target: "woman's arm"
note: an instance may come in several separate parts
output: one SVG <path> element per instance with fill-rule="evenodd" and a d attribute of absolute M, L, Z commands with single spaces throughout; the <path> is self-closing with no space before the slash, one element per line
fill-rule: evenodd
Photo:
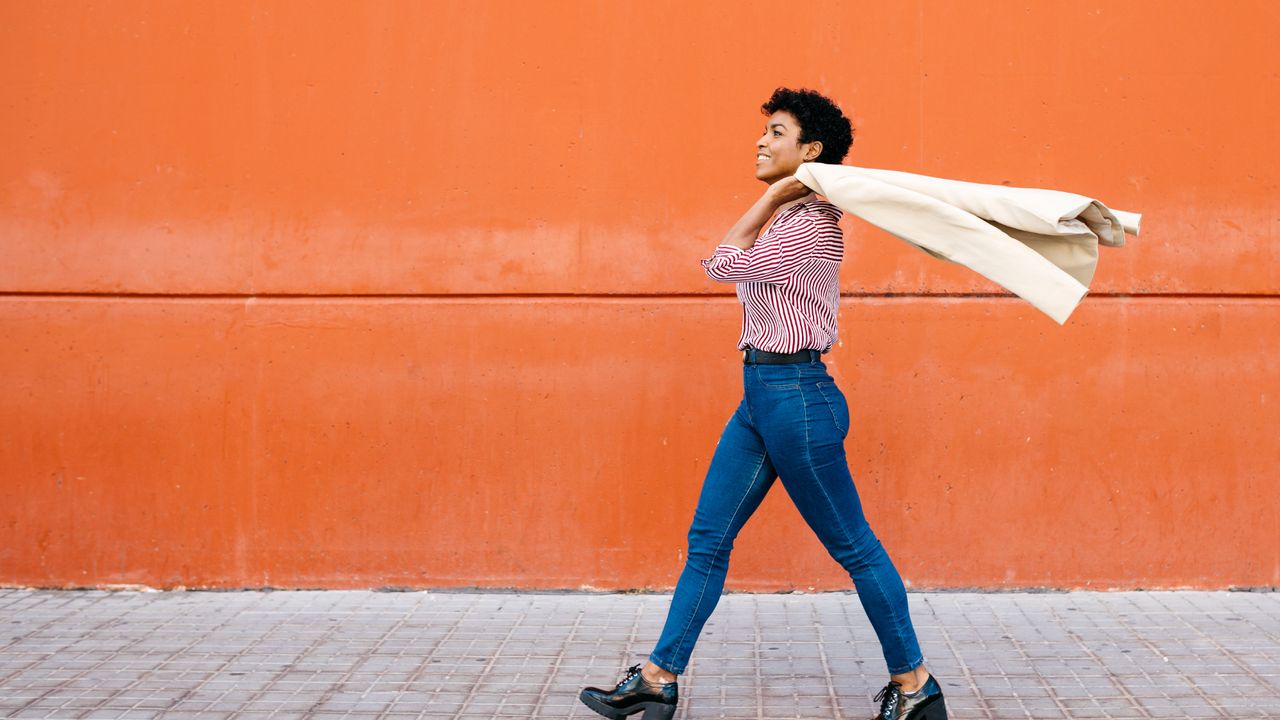
<path fill-rule="evenodd" d="M 787 202 L 804 197 L 810 190 L 791 177 L 774 184 L 738 222 L 710 257 L 702 261 L 705 272 L 711 279 L 722 282 L 752 282 L 785 283 L 795 270 L 810 259 L 815 248 L 833 233 L 840 234 L 838 226 L 807 213 L 796 214 L 774 223 L 764 235 L 755 238 L 759 228 L 778 207 Z M 740 240 L 742 244 L 733 244 L 733 240 Z"/>
<path fill-rule="evenodd" d="M 762 195 L 730 229 L 721 244 L 747 249 L 753 246 L 762 227 L 780 206 L 809 194 L 812 190 L 799 181 L 792 175 L 770 185 Z"/>

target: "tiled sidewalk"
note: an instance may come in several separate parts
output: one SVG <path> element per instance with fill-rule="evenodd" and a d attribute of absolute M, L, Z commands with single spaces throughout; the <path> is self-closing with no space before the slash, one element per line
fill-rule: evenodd
<path fill-rule="evenodd" d="M 44 591 L 0 589 L 0 718 L 596 718 L 575 697 L 584 684 L 612 685 L 627 664 L 641 660 L 659 631 L 670 596 L 650 595 L 334 591 L 160 592 Z M 910 593 L 912 612 L 930 668 L 943 684 L 952 718 L 1211 718 L 1280 717 L 1280 595 L 1272 593 L 1178 592 L 1071 593 Z M 726 595 L 699 643 L 690 672 L 681 678 L 681 718 L 868 718 L 874 709 L 870 698 L 887 679 L 877 643 L 855 594 Z"/>

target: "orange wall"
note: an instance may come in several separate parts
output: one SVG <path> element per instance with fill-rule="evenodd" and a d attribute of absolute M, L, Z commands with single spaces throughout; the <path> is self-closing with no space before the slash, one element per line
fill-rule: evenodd
<path fill-rule="evenodd" d="M 839 98 L 859 131 L 849 162 L 963 179 L 1074 190 L 1144 214 L 1143 235 L 1121 250 L 1104 249 L 1092 294 L 1063 328 L 965 269 L 940 263 L 849 217 L 840 343 L 829 361 L 854 410 L 849 458 L 872 523 L 912 587 L 1219 587 L 1280 585 L 1280 271 L 1278 6 L 1269 2 L 1016 2 L 847 4 L 816 17 L 770 3 L 221 3 L 3 4 L 0 23 L 0 584 L 331 587 L 406 586 L 671 587 L 681 567 L 686 527 L 713 445 L 740 392 L 733 289 L 707 281 L 696 264 L 762 189 L 752 173 L 759 105 L 776 85 L 809 85 Z M 778 489 L 738 541 L 729 586 L 746 590 L 849 586 Z"/>

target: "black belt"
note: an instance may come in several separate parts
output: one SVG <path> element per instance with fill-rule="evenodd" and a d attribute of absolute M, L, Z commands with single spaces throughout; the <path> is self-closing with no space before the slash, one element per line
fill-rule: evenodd
<path fill-rule="evenodd" d="M 784 364 L 808 362 L 818 362 L 821 357 L 821 352 L 816 350 L 808 349 L 792 353 L 779 353 L 760 350 L 748 346 L 743 351 L 743 364 Z"/>

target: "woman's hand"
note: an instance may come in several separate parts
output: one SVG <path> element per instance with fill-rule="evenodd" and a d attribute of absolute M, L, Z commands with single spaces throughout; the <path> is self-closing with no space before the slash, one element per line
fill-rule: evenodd
<path fill-rule="evenodd" d="M 813 192 L 810 188 L 802 183 L 793 176 L 788 176 L 777 181 L 770 185 L 766 191 L 766 195 L 770 196 L 779 205 L 801 198 Z"/>
<path fill-rule="evenodd" d="M 745 249 L 752 247 L 764 223 L 784 204 L 804 197 L 813 191 L 793 176 L 789 176 L 772 183 L 752 206 L 729 231 L 721 243 Z"/>

